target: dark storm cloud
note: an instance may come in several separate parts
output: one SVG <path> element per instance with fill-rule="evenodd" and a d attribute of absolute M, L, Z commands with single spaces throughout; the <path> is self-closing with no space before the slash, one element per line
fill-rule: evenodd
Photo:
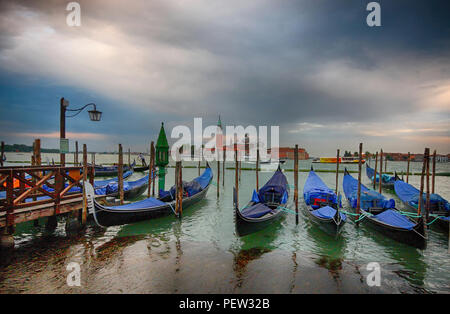
<path fill-rule="evenodd" d="M 147 115 L 152 123 L 170 117 L 172 123 L 188 121 L 195 116 L 216 116 L 220 113 L 229 124 L 279 124 L 290 130 L 300 123 L 372 122 L 420 112 L 429 104 L 425 101 L 441 93 L 431 105 L 448 118 L 448 98 L 442 88 L 450 87 L 450 24 L 448 20 L 449 5 L 447 1 L 380 1 L 382 27 L 367 27 L 366 22 L 366 5 L 371 1 L 324 1 L 320 0 L 290 1 L 259 0 L 249 1 L 79 1 L 82 9 L 82 28 L 69 28 L 65 23 L 67 1 L 0 1 L 0 24 L 3 30 L 0 39 L 0 66 L 10 71 L 52 77 L 65 86 L 75 86 L 116 100 L 116 107 L 130 106 L 130 119 L 142 120 Z M 61 55 L 60 50 L 43 47 L 44 52 L 36 51 L 35 61 L 27 57 L 24 33 L 38 29 L 33 23 L 49 27 L 55 34 L 44 41 L 37 41 L 37 46 L 66 40 L 74 56 Z M 146 125 L 143 121 L 122 132 L 142 132 Z M 71 75 L 61 72 L 63 64 Z M 114 131 L 120 130 L 120 123 L 115 123 Z M 82 49 L 93 49 L 82 54 Z M 119 108 L 115 117 L 121 117 Z M 8 54 L 14 47 L 18 50 Z"/>

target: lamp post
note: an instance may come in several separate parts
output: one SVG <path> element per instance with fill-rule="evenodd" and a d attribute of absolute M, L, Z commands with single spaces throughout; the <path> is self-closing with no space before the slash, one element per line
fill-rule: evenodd
<path fill-rule="evenodd" d="M 95 103 L 90 103 L 80 108 L 76 109 L 66 109 L 69 105 L 69 101 L 61 97 L 60 104 L 60 140 L 66 138 L 65 125 L 65 121 L 66 117 L 71 118 L 69 117 L 74 117 L 77 115 L 87 107 L 89 106 L 93 106 L 93 110 L 88 110 L 89 116 L 91 121 L 100 121 L 102 113 L 103 112 L 97 111 Z M 61 166 L 65 166 L 65 153 L 60 152 L 60 162 Z M 72 115 L 66 116 L 66 112 L 75 112 Z"/>
<path fill-rule="evenodd" d="M 159 191 L 164 190 L 165 186 L 165 178 L 166 172 L 165 167 L 169 164 L 168 155 L 169 147 L 166 136 L 164 128 L 164 123 L 162 123 L 159 135 L 157 140 L 156 147 L 156 166 L 158 166 L 159 170 L 158 174 L 159 178 L 158 187 L 158 194 L 159 196 Z"/>

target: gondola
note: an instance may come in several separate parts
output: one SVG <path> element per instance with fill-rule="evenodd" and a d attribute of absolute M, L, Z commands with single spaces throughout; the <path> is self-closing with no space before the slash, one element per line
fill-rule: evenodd
<path fill-rule="evenodd" d="M 143 200 L 128 204 L 116 206 L 105 206 L 96 202 L 92 195 L 88 195 L 88 202 L 93 204 L 93 217 L 98 224 L 103 226 L 120 225 L 150 219 L 167 215 L 174 213 L 175 207 L 174 186 L 168 191 L 160 191 L 161 197 L 157 198 L 151 197 Z M 184 195 L 182 201 L 183 211 L 189 206 L 205 198 L 211 182 L 213 178 L 213 173 L 208 163 L 202 175 L 189 182 L 183 182 L 184 190 Z"/>
<path fill-rule="evenodd" d="M 449 232 L 450 210 L 450 203 L 439 195 L 437 194 L 430 194 L 430 214 L 428 218 L 428 222 L 432 222 L 431 226 L 435 226 L 439 229 L 444 231 Z M 394 189 L 397 195 L 402 202 L 410 209 L 417 211 L 418 207 L 420 191 L 418 189 L 402 180 L 395 174 L 395 179 Z M 423 207 L 425 210 L 426 195 L 427 194 L 423 193 Z"/>
<path fill-rule="evenodd" d="M 395 201 L 392 199 L 388 199 L 381 194 L 361 184 L 361 196 L 360 203 L 361 213 L 366 216 L 360 221 L 383 234 L 397 241 L 419 248 L 426 248 L 426 239 L 424 235 L 424 221 L 421 217 L 416 221 L 400 213 L 395 207 Z M 344 192 L 352 208 L 357 208 L 357 199 L 358 181 L 350 175 L 346 168 L 343 183 Z"/>
<path fill-rule="evenodd" d="M 124 199 L 131 199 L 136 197 L 142 194 L 148 187 L 149 175 L 147 175 L 135 181 L 124 181 L 123 184 L 124 195 Z M 104 194 L 99 195 L 114 196 L 119 196 L 119 189 L 118 182 L 114 182 L 107 185 L 104 190 Z"/>
<path fill-rule="evenodd" d="M 102 180 L 95 180 L 94 182 L 94 186 L 95 194 L 98 195 L 106 195 L 106 188 L 109 184 L 113 184 L 118 182 L 118 177 L 110 179 Z M 82 188 L 77 186 L 73 186 L 67 193 L 69 194 L 74 193 L 80 193 L 82 192 Z M 131 170 L 124 173 L 123 176 L 124 179 L 127 178 L 133 174 L 133 170 Z M 42 188 L 47 191 L 52 192 L 54 192 L 54 189 L 46 185 L 43 185 Z M 6 191 L 0 191 L 0 199 L 2 199 L 6 198 Z M 25 201 L 31 201 L 33 197 L 28 197 L 30 198 L 29 199 Z M 65 187 L 69 186 L 66 182 Z"/>
<path fill-rule="evenodd" d="M 395 187 L 394 186 L 395 178 L 396 177 L 385 174 L 382 174 L 382 187 L 391 188 Z M 369 179 L 373 182 L 373 178 L 375 173 L 375 170 L 368 165 L 366 163 L 366 174 Z M 376 181 L 378 184 L 379 180 L 379 173 L 378 171 L 376 178 Z"/>
<path fill-rule="evenodd" d="M 340 212 L 339 209 L 341 205 L 340 199 L 333 190 L 327 187 L 325 183 L 321 179 L 314 171 L 312 167 L 304 186 L 303 193 L 304 199 L 307 206 L 303 206 L 303 210 L 312 222 L 316 223 L 319 227 L 327 233 L 335 236 L 339 234 L 347 219 L 346 215 Z"/>
<path fill-rule="evenodd" d="M 244 236 L 261 230 L 283 217 L 286 211 L 279 207 L 282 206 L 286 206 L 289 195 L 289 188 L 286 177 L 279 166 L 273 175 L 264 186 L 260 188 L 258 192 L 254 189 L 252 200 L 240 211 L 237 205 L 237 200 L 236 191 L 234 188 L 234 211 L 235 229 L 238 236 Z"/>
<path fill-rule="evenodd" d="M 149 170 L 149 166 L 143 166 L 139 167 L 135 167 L 132 169 L 136 172 L 143 172 L 147 170 Z"/>
<path fill-rule="evenodd" d="M 96 165 L 95 167 L 94 165 L 95 172 L 95 176 L 97 177 L 116 176 L 118 175 L 118 167 L 117 165 L 111 166 L 106 166 Z M 133 162 L 130 166 L 126 165 L 123 166 L 123 171 L 125 172 L 130 170 L 134 168 L 135 166 L 135 162 Z"/>
<path fill-rule="evenodd" d="M 133 160 L 133 166 L 134 164 L 133 170 L 136 172 L 143 172 L 149 170 L 149 165 L 145 165 L 145 166 L 143 165 L 139 167 L 135 166 L 136 162 L 137 161 Z"/>
<path fill-rule="evenodd" d="M 118 178 L 103 180 L 94 180 L 94 189 L 95 195 L 116 196 L 118 195 Z M 124 187 L 124 198 L 127 199 L 135 197 L 141 194 L 145 190 L 148 185 L 148 175 L 144 177 L 135 181 L 124 181 L 123 185 Z M 74 186 L 66 193 L 70 194 L 77 193 L 82 193 L 82 187 Z M 43 189 L 49 192 L 54 192 L 54 189 L 43 184 Z M 132 175 L 133 171 L 131 170 L 124 173 L 123 176 L 124 179 Z M 66 182 L 65 187 L 69 186 Z"/>

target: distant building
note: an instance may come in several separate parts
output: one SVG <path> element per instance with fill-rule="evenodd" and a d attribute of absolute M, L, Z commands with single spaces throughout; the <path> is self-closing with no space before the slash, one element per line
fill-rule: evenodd
<path fill-rule="evenodd" d="M 408 153 L 391 153 L 387 152 L 383 154 L 385 159 L 386 157 L 388 160 L 397 161 L 407 161 L 408 157 Z M 436 162 L 449 162 L 450 158 L 450 154 L 445 155 L 437 154 L 436 157 Z M 411 153 L 411 161 L 422 162 L 424 157 L 424 154 L 417 154 Z"/>
<path fill-rule="evenodd" d="M 279 159 L 289 159 L 293 160 L 294 158 L 295 148 L 291 147 L 279 147 Z M 298 156 L 299 160 L 305 160 L 309 159 L 309 155 L 305 149 L 303 148 L 298 148 Z M 271 149 L 268 149 L 268 154 L 271 154 Z"/>

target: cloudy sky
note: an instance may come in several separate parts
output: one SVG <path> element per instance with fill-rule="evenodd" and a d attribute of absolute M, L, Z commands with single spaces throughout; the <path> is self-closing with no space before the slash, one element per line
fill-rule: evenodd
<path fill-rule="evenodd" d="M 180 124 L 192 126 L 194 117 L 202 117 L 204 126 L 216 123 L 219 113 L 225 125 L 280 125 L 280 142 L 283 146 L 298 144 L 314 155 L 334 155 L 336 148 L 356 151 L 360 140 L 365 144 L 364 150 L 375 151 L 382 147 L 385 151 L 422 152 L 425 145 L 446 154 L 450 152 L 450 8 L 447 0 L 414 1 L 410 0 L 381 1 L 381 27 L 368 27 L 366 23 L 368 0 L 252 0 L 248 1 L 226 0 L 118 0 L 78 1 L 81 7 L 81 27 L 69 27 L 66 22 L 68 1 L 23 1 L 0 1 L 0 138 L 6 142 L 31 144 L 34 138 L 41 138 L 45 147 L 58 147 L 59 127 L 59 98 L 66 97 L 73 109 L 94 101 L 103 113 L 102 122 L 89 122 L 87 111 L 66 121 L 72 148 L 75 140 L 88 144 L 89 150 L 114 151 L 119 142 L 135 151 L 145 151 L 150 141 L 156 139 L 160 124 L 164 120 L 169 135 L 173 127 Z"/>

